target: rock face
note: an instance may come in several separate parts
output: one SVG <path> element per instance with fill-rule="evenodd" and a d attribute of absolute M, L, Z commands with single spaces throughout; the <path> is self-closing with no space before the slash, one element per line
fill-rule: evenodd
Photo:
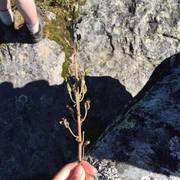
<path fill-rule="evenodd" d="M 117 119 L 105 132 L 94 147 L 89 157 L 90 162 L 97 167 L 99 174 L 99 179 L 106 180 L 104 179 L 115 180 L 151 180 L 149 179 L 158 180 L 174 180 L 180 178 L 180 53 L 162 62 L 154 72 L 146 86 L 135 99 L 133 103 L 122 116 L 117 118 Z"/>
<path fill-rule="evenodd" d="M 79 55 L 80 62 L 82 65 L 90 67 L 92 71 L 91 75 L 100 76 L 107 75 L 119 80 L 134 97 L 143 87 L 148 80 L 151 74 L 157 65 L 161 63 L 164 59 L 173 55 L 180 51 L 180 21 L 179 0 L 152 0 L 154 1 L 143 0 L 88 0 L 85 6 L 81 10 L 81 20 L 77 26 L 78 28 L 77 33 L 81 34 L 81 49 Z"/>
<path fill-rule="evenodd" d="M 62 83 L 61 72 L 62 64 L 64 60 L 64 53 L 59 45 L 56 43 L 47 39 L 43 39 L 40 43 L 34 45 L 30 44 L 7 44 L 0 49 L 0 102 L 0 156 L 0 179 L 4 180 L 13 179 L 51 179 L 52 177 L 65 162 L 70 160 L 70 158 L 75 157 L 75 151 L 70 150 L 75 147 L 75 143 L 65 129 L 59 126 L 59 119 L 65 115 L 65 109 L 67 98 L 65 86 L 58 84 Z"/>
<path fill-rule="evenodd" d="M 19 88 L 13 88 L 13 83 L 5 82 L 0 84 L 0 101 L 1 99 L 0 108 L 0 152 L 1 158 L 0 171 L 0 179 L 5 180 L 15 179 L 19 180 L 30 179 L 52 179 L 52 177 L 59 169 L 63 165 L 71 159 L 75 157 L 76 149 L 75 143 L 70 135 L 64 128 L 59 126 L 59 119 L 65 115 L 65 107 L 67 99 L 65 92 L 65 88 L 63 85 L 59 86 L 55 85 L 51 87 L 46 80 L 42 81 L 35 81 L 27 84 L 23 87 Z"/>
<path fill-rule="evenodd" d="M 3 45 L 0 50 L 0 109 L 0 180 L 23 180 L 28 179 L 32 180 L 51 179 L 62 166 L 76 158 L 76 145 L 74 140 L 71 136 L 68 131 L 59 125 L 60 118 L 65 117 L 70 118 L 71 116 L 67 113 L 66 106 L 70 102 L 66 92 L 66 88 L 64 84 L 59 84 L 62 82 L 61 73 L 62 64 L 64 60 L 64 54 L 60 46 L 56 43 L 47 39 L 43 39 L 40 43 L 34 45 L 30 44 L 24 44 L 14 43 Z M 91 111 L 89 112 L 86 127 L 90 130 L 86 130 L 86 137 L 88 137 L 93 141 L 104 129 L 110 122 L 109 119 L 114 119 L 122 110 L 125 104 L 133 98 L 118 81 L 109 77 L 87 77 L 88 93 L 87 97 L 91 100 L 92 104 Z M 70 120 L 71 127 L 73 127 L 73 121 Z M 92 127 L 94 130 L 92 134 Z"/>
<path fill-rule="evenodd" d="M 0 82 L 7 81 L 12 82 L 14 87 L 21 87 L 32 81 L 36 80 L 47 79 L 50 85 L 60 84 L 63 82 L 63 78 L 61 76 L 62 65 L 65 59 L 65 55 L 60 46 L 56 42 L 45 39 L 40 42 L 34 45 L 26 44 L 18 44 L 20 43 L 13 44 L 13 43 L 0 49 Z"/>
<path fill-rule="evenodd" d="M 168 59 L 158 66 L 165 58 L 180 51 L 180 21 L 179 0 L 156 0 L 151 1 L 143 0 L 97 0 L 89 0 L 81 10 L 82 20 L 77 25 L 81 38 L 81 49 L 79 55 L 80 64 L 84 66 L 90 66 L 92 71 L 91 76 L 87 78 L 88 92 L 87 96 L 93 103 L 87 119 L 87 129 L 86 134 L 91 138 L 94 134 L 98 135 L 118 116 L 117 120 L 107 129 L 90 154 L 88 159 L 97 167 L 99 174 L 99 179 L 136 180 L 156 179 L 161 180 L 173 180 L 180 178 L 180 126 L 179 121 L 180 103 L 180 54 Z M 4 31 L 0 38 L 0 42 L 11 42 L 11 44 L 2 45 L 0 51 L 0 155 L 0 179 L 4 180 L 15 179 L 19 180 L 23 179 L 52 179 L 53 175 L 65 164 L 76 157 L 76 146 L 74 140 L 64 128 L 59 126 L 58 120 L 62 117 L 69 117 L 65 108 L 69 99 L 66 93 L 66 89 L 60 74 L 64 57 L 61 47 L 46 38 L 36 45 L 28 44 L 26 34 L 22 32 L 17 37 Z M 136 97 L 127 111 L 122 115 L 121 113 L 125 104 L 132 100 L 132 95 L 135 95 L 142 89 Z M 148 80 L 151 75 L 151 80 L 142 88 Z M 155 73 L 151 74 L 156 67 Z M 98 138 L 94 136 L 91 140 Z M 71 126 L 74 121 L 70 121 Z"/>

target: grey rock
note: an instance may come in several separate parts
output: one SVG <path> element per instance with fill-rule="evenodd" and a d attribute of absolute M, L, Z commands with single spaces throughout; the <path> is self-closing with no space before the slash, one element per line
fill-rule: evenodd
<path fill-rule="evenodd" d="M 180 5 L 179 0 L 154 0 L 152 1 L 144 0 L 88 0 L 85 6 L 82 7 L 81 12 L 81 17 L 79 22 L 77 25 L 77 32 L 81 37 L 81 44 L 79 56 L 80 63 L 84 66 L 89 67 L 93 70 L 90 75 L 99 76 L 107 75 L 119 80 L 134 97 L 140 91 L 148 80 L 155 68 L 166 58 L 179 52 L 180 52 Z"/>
<path fill-rule="evenodd" d="M 59 45 L 53 41 L 44 38 L 40 43 L 34 44 L 23 44 L 15 43 L 7 44 L 0 49 L 0 102 L 0 156 L 0 179 L 4 180 L 15 179 L 51 179 L 54 174 L 67 162 L 71 159 L 75 157 L 76 150 L 72 151 L 75 147 L 75 143 L 67 131 L 59 125 L 59 121 L 66 113 L 65 107 L 67 100 L 66 89 L 64 85 L 60 85 L 63 80 L 61 76 L 62 63 L 64 62 L 64 53 Z"/>
<path fill-rule="evenodd" d="M 48 20 L 53 21 L 51 20 L 56 20 L 56 14 L 50 11 L 47 11 L 46 14 L 46 18 L 47 16 Z"/>
<path fill-rule="evenodd" d="M 171 152 L 171 156 L 172 156 L 178 159 L 179 161 L 180 159 L 180 137 L 176 136 L 174 136 L 174 137 L 170 139 L 169 146 L 171 147 L 169 147 Z"/>
<path fill-rule="evenodd" d="M 66 111 L 65 107 L 68 100 L 65 90 L 66 90 L 63 85 L 59 86 L 58 85 L 50 86 L 47 81 L 43 80 L 33 81 L 20 88 L 14 88 L 12 83 L 8 82 L 4 82 L 0 84 L 0 132 L 0 163 L 0 179 L 4 180 L 15 179 L 19 180 L 30 179 L 51 179 L 60 168 L 66 163 L 75 158 L 76 153 L 75 142 L 67 131 L 59 125 L 59 120 L 66 115 Z"/>
<path fill-rule="evenodd" d="M 0 180 L 21 180 L 30 179 L 47 180 L 51 179 L 63 165 L 75 159 L 77 154 L 77 146 L 74 140 L 68 131 L 59 125 L 59 120 L 63 117 L 67 117 L 75 133 L 75 123 L 72 119 L 66 108 L 67 104 L 71 105 L 70 100 L 67 94 L 65 84 L 62 84 L 61 72 L 62 64 L 64 60 L 64 53 L 61 46 L 53 41 L 44 38 L 39 44 L 24 44 L 16 43 L 4 44 L 0 50 L 0 122 Z M 91 101 L 91 108 L 85 125 L 87 129 L 85 137 L 90 139 L 93 143 L 110 122 L 109 118 L 114 119 L 123 109 L 125 104 L 133 98 L 118 81 L 109 77 L 87 77 L 87 81 L 88 91 L 87 96 Z"/>
<path fill-rule="evenodd" d="M 30 82 L 36 80 L 47 79 L 50 85 L 60 84 L 63 82 L 63 78 L 61 77 L 62 65 L 65 59 L 65 55 L 61 48 L 58 44 L 53 41 L 47 39 L 43 39 L 42 41 L 34 45 L 26 44 L 12 43 L 5 47 L 0 49 L 0 82 L 8 81 L 13 83 L 13 87 L 21 87 Z"/>
<path fill-rule="evenodd" d="M 179 158 L 180 148 L 180 90 L 180 54 L 177 54 L 168 59 L 164 60 L 156 69 L 148 82 L 142 91 L 137 95 L 132 103 L 122 115 L 122 114 L 109 126 L 93 148 L 89 155 L 89 160 L 97 169 L 99 173 L 99 179 L 126 180 L 154 179 L 161 180 L 180 179 L 180 162 Z"/>

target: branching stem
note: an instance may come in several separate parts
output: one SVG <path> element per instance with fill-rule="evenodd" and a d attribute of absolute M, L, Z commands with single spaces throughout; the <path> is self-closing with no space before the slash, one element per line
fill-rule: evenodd
<path fill-rule="evenodd" d="M 78 143 L 78 159 L 80 163 L 82 160 L 82 149 L 83 145 L 82 132 L 81 127 L 82 129 L 81 124 L 81 120 L 80 105 L 79 97 L 78 88 L 75 96 L 76 100 L 76 108 L 77 122 L 78 139 L 79 140 Z"/>
<path fill-rule="evenodd" d="M 84 97 L 87 91 L 87 85 L 86 87 L 85 77 L 86 73 L 85 71 L 81 71 L 79 65 L 77 61 L 77 51 L 79 46 L 78 37 L 73 37 L 74 44 L 75 45 L 71 46 L 70 42 L 65 39 L 66 42 L 69 47 L 72 47 L 73 51 L 72 55 L 69 59 L 71 62 L 69 66 L 68 67 L 67 75 L 68 75 L 66 79 L 70 80 L 66 81 L 67 85 L 67 88 L 70 98 L 74 105 L 73 108 L 74 111 L 71 111 L 72 118 L 75 119 L 76 123 L 77 130 L 75 134 L 69 126 L 69 122 L 65 119 L 63 120 L 61 124 L 62 124 L 69 130 L 73 137 L 75 137 L 77 142 L 78 142 L 78 159 L 79 163 L 81 163 L 84 157 L 84 150 L 85 146 L 89 143 L 83 142 L 85 141 L 84 134 L 86 134 L 82 130 L 82 124 L 85 120 L 87 116 L 90 105 L 86 102 L 84 105 L 85 110 L 83 119 L 82 117 L 81 119 L 81 103 L 84 99 Z M 76 22 L 76 14 L 79 10 L 79 0 L 75 0 L 73 4 L 73 5 L 69 7 L 72 8 L 73 13 L 72 14 L 72 27 L 74 27 Z M 72 81 L 70 81 L 71 76 L 72 77 L 73 77 Z"/>
<path fill-rule="evenodd" d="M 85 112 L 84 116 L 81 120 L 81 124 L 85 121 L 88 113 L 88 110 L 85 105 Z"/>
<path fill-rule="evenodd" d="M 74 134 L 76 133 L 73 133 L 72 129 L 70 127 L 68 120 L 64 118 L 62 118 L 62 120 L 60 122 L 61 126 L 62 125 L 69 130 L 73 137 L 75 137 L 77 140 L 78 136 Z"/>
<path fill-rule="evenodd" d="M 77 139 L 79 137 L 75 135 L 75 132 L 74 134 L 72 130 L 69 126 L 69 128 L 66 128 L 69 130 L 73 137 L 75 137 Z"/>

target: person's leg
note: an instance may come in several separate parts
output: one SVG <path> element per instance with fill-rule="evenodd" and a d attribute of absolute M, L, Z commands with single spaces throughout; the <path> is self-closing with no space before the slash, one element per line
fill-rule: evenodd
<path fill-rule="evenodd" d="M 11 8 L 11 4 L 10 0 L 0 0 L 0 19 L 2 22 L 3 23 L 8 26 L 12 25 L 12 24 L 14 21 L 13 14 Z"/>
<path fill-rule="evenodd" d="M 11 8 L 11 4 L 10 0 L 0 0 L 0 10 L 3 10 L 1 11 L 6 10 Z"/>
<path fill-rule="evenodd" d="M 39 28 L 39 22 L 37 12 L 36 6 L 34 0 L 16 0 L 16 2 L 18 9 L 22 15 L 28 28 L 30 32 L 34 34 L 38 32 Z"/>

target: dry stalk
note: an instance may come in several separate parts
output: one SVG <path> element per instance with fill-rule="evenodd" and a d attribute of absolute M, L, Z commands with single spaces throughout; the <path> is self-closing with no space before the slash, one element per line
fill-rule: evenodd
<path fill-rule="evenodd" d="M 66 107 L 69 109 L 71 114 L 73 118 L 76 122 L 76 133 L 74 133 L 70 127 L 69 121 L 67 119 L 63 118 L 61 122 L 60 120 L 60 124 L 64 126 L 69 130 L 72 135 L 76 140 L 78 144 L 78 161 L 80 162 L 83 160 L 84 156 L 84 149 L 89 143 L 90 145 L 90 141 L 86 141 L 85 143 L 85 133 L 82 129 L 82 125 L 83 123 L 86 119 L 88 112 L 88 111 L 90 108 L 90 102 L 88 99 L 84 104 L 84 115 L 82 119 L 81 116 L 81 104 L 87 91 L 87 89 L 85 81 L 85 72 L 80 70 L 77 60 L 77 46 L 73 47 L 73 53 L 71 57 L 70 56 L 71 63 L 69 67 L 69 74 L 72 76 L 69 76 L 66 80 L 68 93 L 70 98 L 74 105 L 73 108 L 69 106 Z M 72 78 L 73 77 L 75 81 L 72 83 L 70 79 Z"/>
<path fill-rule="evenodd" d="M 69 60 L 64 69 L 63 77 L 65 78 L 67 87 L 67 90 L 72 103 L 73 103 L 73 107 L 68 106 L 67 108 L 68 108 L 72 117 L 72 119 L 74 119 L 76 123 L 76 129 L 75 134 L 73 131 L 70 126 L 69 120 L 68 120 L 64 118 L 60 121 L 60 124 L 67 128 L 72 135 L 74 137 L 78 144 L 78 161 L 80 162 L 83 160 L 84 156 L 84 152 L 85 146 L 86 146 L 91 142 L 89 141 L 85 141 L 85 133 L 82 128 L 83 123 L 86 119 L 88 112 L 90 108 L 90 101 L 83 102 L 87 89 L 85 80 L 86 70 L 82 71 L 80 69 L 79 65 L 77 61 L 77 51 L 79 46 L 78 41 L 78 37 L 73 37 L 75 36 L 75 32 L 73 28 L 72 28 L 73 32 L 73 35 L 72 39 L 74 43 L 73 47 L 70 42 L 66 39 L 65 40 L 68 46 L 72 48 L 73 52 L 71 57 L 69 58 L 70 62 L 69 63 Z M 75 27 L 76 22 L 77 14 L 79 11 L 79 7 L 80 1 L 78 0 L 69 1 L 69 7 L 72 13 L 70 19 L 71 23 L 70 27 Z M 84 103 L 84 110 L 83 119 L 81 116 L 81 103 Z"/>

